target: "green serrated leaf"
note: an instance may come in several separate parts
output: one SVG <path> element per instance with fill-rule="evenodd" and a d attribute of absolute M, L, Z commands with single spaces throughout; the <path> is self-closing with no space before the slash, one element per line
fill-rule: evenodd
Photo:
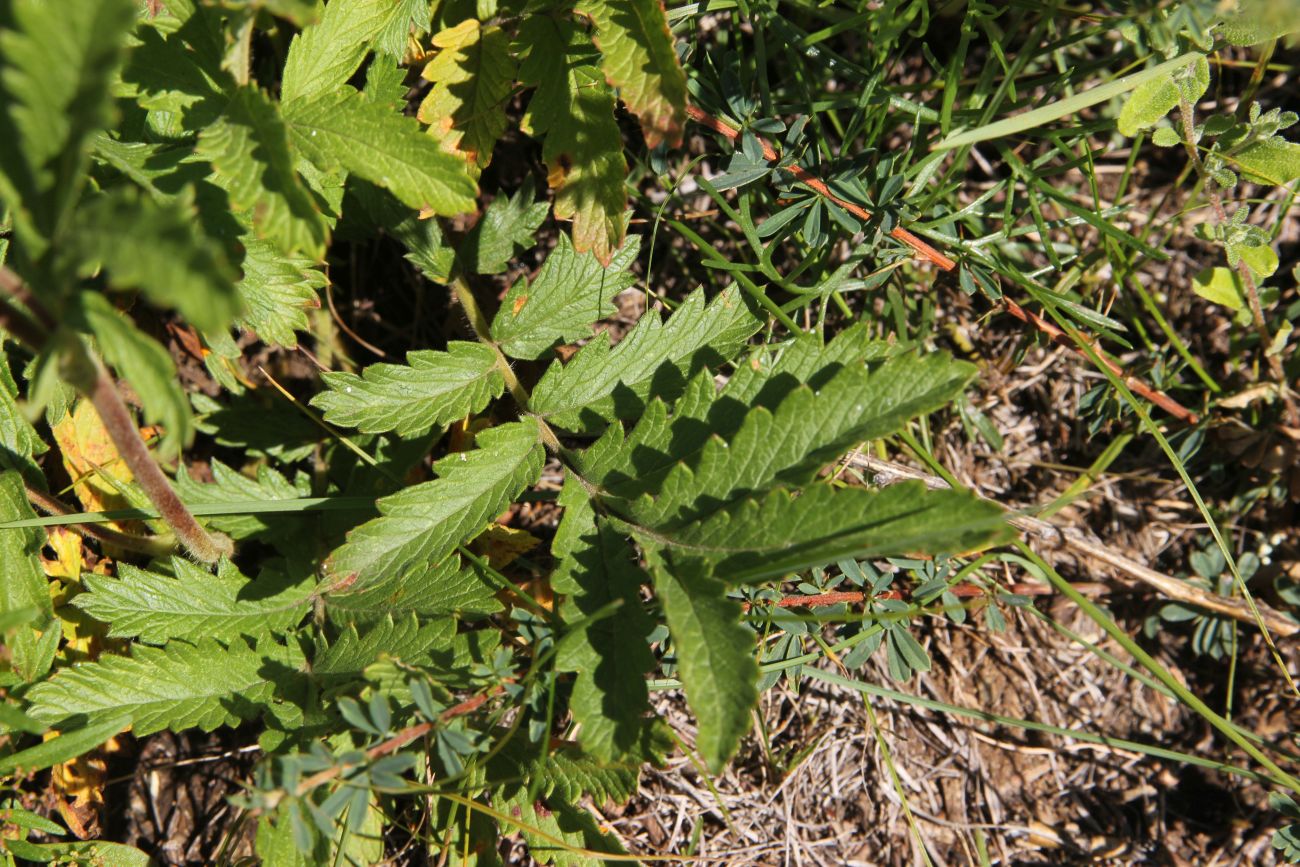
<path fill-rule="evenodd" d="M 459 249 L 459 256 L 469 270 L 481 274 L 495 274 L 504 271 L 518 248 L 530 248 L 535 245 L 537 232 L 550 210 L 549 203 L 543 199 L 534 201 L 534 187 L 531 175 L 513 196 L 499 195 L 492 200 L 475 226 L 466 236 Z"/>
<path fill-rule="evenodd" d="M 435 425 L 444 425 L 480 411 L 504 390 L 504 382 L 494 351 L 484 344 L 452 341 L 447 352 L 424 350 L 408 352 L 406 365 L 381 363 L 367 366 L 360 376 L 346 372 L 324 373 L 321 378 L 329 390 L 316 395 L 311 402 L 331 424 L 352 427 L 368 433 L 395 432 L 400 436 L 420 435 Z"/>
<path fill-rule="evenodd" d="M 307 310 L 321 307 L 317 292 L 328 283 L 325 274 L 313 267 L 313 261 L 307 257 L 286 255 L 270 242 L 246 238 L 244 242 L 243 276 L 235 288 L 244 306 L 244 312 L 237 322 L 266 342 L 291 347 L 298 345 L 296 332 L 308 330 Z"/>
<path fill-rule="evenodd" d="M 631 237 L 615 254 L 606 267 L 593 253 L 579 253 L 566 236 L 562 235 L 534 280 L 520 278 L 510 287 L 492 323 L 491 334 L 505 353 L 518 358 L 535 359 L 556 344 L 591 336 L 592 324 L 616 313 L 612 298 L 635 283 L 635 277 L 628 269 L 639 251 L 639 238 Z"/>
<path fill-rule="evenodd" d="M 357 676 L 383 656 L 418 665 L 425 661 L 433 648 L 449 649 L 456 630 L 455 620 L 441 618 L 423 624 L 413 613 L 401 618 L 387 617 L 371 624 L 360 633 L 355 623 L 345 627 L 335 642 L 319 652 L 312 664 L 311 670 L 314 677 Z"/>
<path fill-rule="evenodd" d="M 255 478 L 251 478 L 236 471 L 214 457 L 209 463 L 214 482 L 204 483 L 191 478 L 183 465 L 177 470 L 176 490 L 187 505 L 228 503 L 241 504 L 296 500 L 310 495 L 310 485 L 305 476 L 300 475 L 297 486 L 266 464 L 257 465 Z M 303 519 L 296 515 L 282 516 L 251 512 L 231 515 L 215 515 L 205 519 L 205 523 L 238 540 L 274 535 L 282 542 Z"/>
<path fill-rule="evenodd" d="M 48 583 L 38 555 L 46 541 L 44 531 L 39 528 L 0 529 L 0 616 L 27 611 L 26 622 L 16 625 L 5 639 L 14 671 L 29 682 L 42 675 L 49 665 L 45 660 L 49 655 L 37 629 L 61 631 L 53 622 L 53 610 Z M 34 518 L 35 514 L 27 498 L 22 478 L 18 472 L 11 470 L 0 473 L 0 521 L 20 520 Z"/>
<path fill-rule="evenodd" d="M 419 28 L 422 14 L 429 11 L 429 0 L 330 0 L 317 22 L 296 35 L 290 45 L 281 86 L 281 100 L 286 103 L 315 98 L 334 92 L 351 78 L 373 47 L 400 60 L 405 49 L 407 34 L 412 26 Z M 429 17 L 424 14 L 423 27 L 427 30 Z"/>
<path fill-rule="evenodd" d="M 324 169 L 341 168 L 390 191 L 406 205 L 446 217 L 475 210 L 476 185 L 466 172 L 464 162 L 442 150 L 435 141 L 421 131 L 418 122 L 382 105 L 368 101 L 353 88 L 343 87 L 338 90 L 285 105 L 284 114 L 294 145 Z"/>
<path fill-rule="evenodd" d="M 163 438 L 159 447 L 165 452 L 178 450 L 180 445 L 188 442 L 192 433 L 192 421 L 184 391 L 178 379 L 173 361 L 164 347 L 140 331 L 101 294 L 94 292 L 83 292 L 80 296 L 80 313 L 86 327 L 94 337 L 104 359 L 122 375 L 139 396 L 145 417 L 149 422 L 163 426 Z"/>
<path fill-rule="evenodd" d="M 287 129 L 275 104 L 260 88 L 246 86 L 238 89 L 231 98 L 222 117 L 202 130 L 195 153 L 212 163 L 216 182 L 229 193 L 231 205 L 238 211 L 248 211 L 257 236 L 275 243 L 288 253 L 304 253 L 317 260 L 323 255 L 329 227 L 294 167 L 294 158 L 289 149 Z"/>
<path fill-rule="evenodd" d="M 582 623 L 560 639 L 556 667 L 576 674 L 569 708 L 580 727 L 579 739 L 586 753 L 607 762 L 638 753 L 648 725 L 649 698 L 645 678 L 656 662 L 647 641 L 653 625 L 642 605 L 639 588 L 648 578 L 633 560 L 626 538 L 602 521 L 598 523 L 587 490 L 572 476 L 567 478 L 558 503 L 566 509 L 551 551 L 560 561 L 551 579 L 553 590 L 566 596 L 558 612 L 565 623 Z"/>
<path fill-rule="evenodd" d="M 40 437 L 20 407 L 18 386 L 10 371 L 7 352 L 0 345 L 0 470 L 8 469 L 17 470 L 30 482 L 36 483 L 44 476 L 39 467 L 33 459 L 48 450 L 48 446 Z"/>
<path fill-rule="evenodd" d="M 1300 145 L 1275 136 L 1250 145 L 1231 157 L 1233 163 L 1241 172 L 1244 179 L 1252 183 L 1279 186 L 1300 178 Z"/>
<path fill-rule="evenodd" d="M 364 589 L 395 575 L 404 576 L 438 565 L 461 545 L 481 532 L 491 519 L 503 512 L 513 499 L 540 475 L 545 454 L 537 421 L 528 419 L 495 427 L 479 433 L 475 450 L 452 454 L 436 462 L 437 480 L 411 486 L 376 503 L 382 515 L 354 529 L 326 561 L 325 570 L 340 583 L 339 590 Z"/>
<path fill-rule="evenodd" d="M 687 96 L 685 75 L 676 55 L 663 4 L 660 0 L 581 0 L 574 9 L 578 14 L 590 16 L 596 25 L 595 41 L 602 54 L 601 66 L 608 81 L 619 89 L 620 96 L 630 111 L 640 119 L 648 147 L 654 148 L 661 143 L 675 145 L 680 142 L 684 126 Z"/>
<path fill-rule="evenodd" d="M 997 505 L 963 492 L 948 490 L 927 491 L 922 484 L 903 483 L 878 490 L 855 488 L 836 489 L 819 482 L 795 494 L 780 488 L 766 494 L 742 499 L 698 521 L 674 529 L 642 530 L 648 540 L 679 553 L 712 562 L 717 573 L 736 583 L 760 581 L 840 560 L 903 555 L 920 552 L 947 553 L 966 551 L 991 543 L 1006 536 L 1005 515 Z"/>
<path fill-rule="evenodd" d="M 287 629 L 299 622 L 310 607 L 310 588 L 289 585 L 281 579 L 253 581 L 224 559 L 214 575 L 182 558 L 171 559 L 174 576 L 147 571 L 119 563 L 117 579 L 87 573 L 82 579 L 87 591 L 75 597 L 73 605 L 110 626 L 109 637 L 137 637 L 147 644 L 162 644 L 173 638 L 192 640 L 202 637 L 225 641 Z"/>
<path fill-rule="evenodd" d="M 274 687 L 265 674 L 266 657 L 239 639 L 224 645 L 212 639 L 200 639 L 194 644 L 175 640 L 161 648 L 133 645 L 131 657 L 103 654 L 97 661 L 76 664 L 61 670 L 27 692 L 33 718 L 52 724 L 81 714 L 95 720 L 128 715 L 135 735 L 141 736 L 169 728 L 176 731 L 196 726 L 207 732 L 224 725 L 233 725 L 258 713 L 270 699 Z"/>
<path fill-rule="evenodd" d="M 922 356 L 900 355 L 871 371 L 860 365 L 825 365 L 821 376 L 813 375 L 811 383 L 798 384 L 779 378 L 769 381 L 756 397 L 769 405 L 745 406 L 725 390 L 713 401 L 709 382 L 704 380 L 703 397 L 664 425 L 659 423 L 657 413 L 649 412 L 621 450 L 624 457 L 594 478 L 606 494 L 631 501 L 622 506 L 639 525 L 654 527 L 670 526 L 707 515 L 736 497 L 765 490 L 775 484 L 798 486 L 811 482 L 819 470 L 856 444 L 891 434 L 911 418 L 943 407 L 962 391 L 977 372 L 972 365 L 955 361 L 940 352 Z M 618 440 L 618 429 L 614 426 L 604 439 Z"/>
<path fill-rule="evenodd" d="M 178 200 L 164 203 L 140 195 L 134 187 L 120 187 L 83 202 L 77 210 L 74 226 L 75 241 L 68 246 L 78 254 L 83 274 L 88 275 L 104 267 L 111 288 L 126 290 L 138 289 L 154 303 L 175 309 L 202 331 L 225 329 L 240 311 L 234 273 L 221 248 L 198 231 L 195 211 Z"/>
<path fill-rule="evenodd" d="M 52 4 L 38 0 L 12 0 L 0 6 L 0 197 L 10 210 L 15 230 L 34 260 L 52 239 L 63 215 L 72 204 L 83 183 L 86 137 L 106 124 L 110 117 L 109 84 L 123 55 L 124 40 L 135 19 L 134 4 L 128 0 L 73 0 Z"/>
<path fill-rule="evenodd" d="M 571 430 L 599 430 L 609 419 L 637 417 L 644 409 L 650 393 L 674 400 L 697 371 L 731 357 L 763 324 L 740 290 L 732 286 L 707 305 L 702 290 L 691 294 L 665 323 L 656 312 L 649 311 L 613 350 L 606 334 L 599 334 L 566 364 L 554 362 L 533 391 L 529 409 L 547 418 L 550 423 Z"/>
<path fill-rule="evenodd" d="M 496 596 L 497 588 L 486 580 L 475 566 L 463 567 L 460 557 L 453 555 L 431 569 L 413 571 L 405 575 L 391 574 L 363 589 L 334 592 L 323 597 L 331 618 L 343 622 L 369 622 L 386 616 L 401 617 L 409 613 L 425 618 L 454 616 L 463 619 L 476 619 L 498 612 L 503 606 Z"/>
<path fill-rule="evenodd" d="M 555 215 L 559 220 L 573 219 L 573 243 L 579 251 L 591 250 L 602 261 L 608 261 L 622 242 L 625 232 L 626 192 L 623 185 L 626 168 L 620 132 L 614 118 L 615 96 L 596 64 L 599 59 L 588 38 L 575 23 L 539 13 L 526 18 L 520 27 L 518 43 L 528 47 L 528 54 L 518 70 L 521 81 L 536 88 L 523 127 L 530 134 L 544 137 L 543 156 L 550 173 L 550 185 L 556 190 Z"/>
<path fill-rule="evenodd" d="M 1170 74 L 1151 79 L 1135 89 L 1126 97 L 1118 122 L 1118 128 L 1121 134 L 1130 137 L 1134 136 L 1141 130 L 1153 126 L 1177 106 L 1184 97 L 1192 104 L 1203 95 L 1209 86 L 1209 63 L 1203 55 L 1197 55 L 1189 66 Z"/>
<path fill-rule="evenodd" d="M 516 71 L 507 35 L 497 26 L 481 27 L 477 20 L 470 18 L 433 36 L 433 46 L 440 49 L 424 69 L 421 76 L 434 84 L 419 107 L 418 119 L 428 125 L 428 133 L 448 152 L 464 159 L 475 175 L 490 162 L 494 148 L 506 126 L 505 108 L 513 91 Z"/>
<path fill-rule="evenodd" d="M 755 635 L 741 624 L 741 604 L 726 597 L 725 584 L 710 575 L 702 561 L 690 557 L 669 561 L 651 545 L 646 549 L 647 561 L 673 642 L 675 658 L 688 703 L 699 722 L 696 747 L 713 773 L 720 773 L 750 727 L 751 713 L 758 699 L 757 683 L 759 672 L 754 650 Z"/>

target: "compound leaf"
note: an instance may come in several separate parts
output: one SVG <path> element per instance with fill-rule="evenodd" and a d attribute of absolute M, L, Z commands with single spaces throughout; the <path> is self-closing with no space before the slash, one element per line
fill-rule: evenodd
<path fill-rule="evenodd" d="M 405 48 L 407 31 L 413 23 L 418 27 L 420 6 L 426 13 L 430 7 L 426 0 L 330 0 L 316 24 L 307 27 L 292 39 L 284 69 L 280 97 L 285 104 L 329 94 L 348 82 L 373 47 L 400 58 Z"/>
<path fill-rule="evenodd" d="M 642 605 L 639 591 L 647 576 L 636 563 L 625 537 L 603 521 L 598 523 L 589 495 L 573 476 L 567 479 L 558 503 L 566 509 L 551 551 L 561 560 L 551 579 L 553 590 L 566 596 L 559 613 L 566 623 L 579 623 L 559 643 L 556 665 L 561 670 L 577 673 L 569 708 L 580 727 L 579 739 L 586 753 L 604 761 L 614 761 L 637 752 L 648 725 L 649 698 L 645 678 L 656 662 L 647 641 L 653 626 Z"/>
<path fill-rule="evenodd" d="M 702 561 L 687 557 L 669 563 L 651 546 L 646 556 L 673 643 L 675 658 L 688 703 L 698 720 L 697 748 L 713 773 L 720 772 L 749 728 L 752 710 L 758 699 L 757 683 L 759 672 L 754 649 L 755 635 L 740 623 L 741 605 L 725 596 L 725 584 L 709 575 Z"/>
<path fill-rule="evenodd" d="M 540 14 L 528 17 L 520 27 L 519 43 L 528 47 L 528 54 L 518 70 L 521 81 L 536 88 L 523 127 L 531 135 L 544 136 L 543 157 L 548 167 L 550 186 L 555 189 L 555 217 L 573 220 L 573 240 L 577 250 L 592 250 L 601 261 L 608 261 L 623 240 L 626 226 L 623 214 L 626 207 L 624 180 L 626 169 L 620 132 L 614 117 L 615 97 L 596 64 L 598 58 L 586 35 L 572 22 Z"/>
<path fill-rule="evenodd" d="M 409 613 L 425 618 L 452 616 L 459 618 L 479 618 L 499 611 L 503 606 L 496 597 L 496 588 L 483 578 L 477 567 L 463 567 L 459 556 L 453 555 L 438 565 L 426 570 L 416 570 L 406 574 L 391 574 L 364 588 L 331 593 L 324 598 L 332 618 L 345 622 L 355 621 L 364 622 L 388 616 L 399 617 Z"/>
<path fill-rule="evenodd" d="M 521 188 L 512 196 L 499 195 L 492 200 L 475 226 L 466 236 L 459 249 L 459 254 L 466 267 L 478 274 L 495 274 L 504 271 L 518 248 L 534 247 L 537 231 L 547 216 L 550 206 L 545 200 L 534 200 L 534 188 L 531 174 Z"/>
<path fill-rule="evenodd" d="M 1005 537 L 1005 514 L 997 505 L 964 492 L 952 490 L 927 491 L 921 483 L 908 482 L 877 490 L 853 487 L 836 489 L 826 484 L 814 484 L 794 494 L 780 487 L 765 494 L 742 498 L 706 517 L 680 526 L 646 530 L 643 537 L 673 552 L 713 563 L 716 573 L 735 583 L 754 582 L 845 559 L 859 559 L 926 552 L 947 553 L 967 551 Z"/>
<path fill-rule="evenodd" d="M 257 236 L 275 243 L 288 253 L 305 252 L 316 260 L 323 255 L 329 227 L 294 168 L 294 159 L 289 149 L 287 129 L 274 102 L 259 88 L 246 86 L 238 89 L 232 97 L 223 116 L 205 128 L 199 135 L 197 153 L 212 163 L 216 182 L 227 190 L 234 209 L 249 212 Z"/>
<path fill-rule="evenodd" d="M 428 132 L 448 152 L 462 157 L 475 175 L 490 162 L 493 150 L 506 126 L 505 107 L 514 89 L 515 63 L 509 49 L 509 40 L 498 26 L 481 27 L 477 19 L 468 19 L 433 36 L 433 45 L 440 50 L 424 68 L 421 76 L 434 84 L 420 105 L 417 118 L 428 125 Z"/>
<path fill-rule="evenodd" d="M 412 436 L 480 411 L 503 391 L 504 383 L 495 352 L 482 344 L 457 341 L 449 344 L 446 352 L 426 350 L 408 352 L 406 365 L 380 363 L 367 366 L 360 376 L 347 372 L 324 373 L 321 378 L 329 390 L 316 395 L 311 402 L 331 424 L 354 427 L 366 433 L 395 432 L 400 436 Z"/>
<path fill-rule="evenodd" d="M 308 330 L 307 310 L 321 307 L 317 291 L 327 284 L 327 276 L 313 266 L 313 261 L 307 257 L 287 255 L 271 242 L 246 238 L 242 278 L 235 287 L 245 310 L 237 321 L 265 342 L 290 347 L 297 346 L 296 332 Z"/>

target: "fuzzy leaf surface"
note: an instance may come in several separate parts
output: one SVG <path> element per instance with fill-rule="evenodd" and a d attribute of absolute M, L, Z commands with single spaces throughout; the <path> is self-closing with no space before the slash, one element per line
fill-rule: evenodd
<path fill-rule="evenodd" d="M 595 24 L 595 43 L 601 51 L 601 66 L 608 81 L 618 88 L 620 97 L 641 122 L 647 145 L 652 148 L 664 142 L 674 146 L 680 142 L 684 125 L 687 96 L 686 77 L 676 55 L 663 4 L 658 0 L 581 0 L 575 8 L 579 14 L 589 16 Z"/>
<path fill-rule="evenodd" d="M 175 640 L 160 648 L 134 644 L 131 657 L 103 654 L 97 661 L 80 663 L 61 670 L 28 692 L 31 716 L 50 725 L 82 713 L 92 720 L 127 714 L 138 737 L 165 729 L 177 731 L 193 727 L 208 731 L 255 716 L 270 699 L 274 685 L 261 673 L 267 659 L 240 639 L 232 641 L 228 646 L 209 638 L 194 644 Z"/>
<path fill-rule="evenodd" d="M 597 430 L 612 418 L 634 418 L 644 411 L 647 397 L 652 393 L 672 400 L 680 395 L 690 377 L 701 369 L 732 357 L 763 324 L 739 289 L 732 287 L 707 304 L 701 290 L 688 297 L 666 322 L 655 312 L 647 312 L 621 341 L 611 349 L 608 336 L 602 333 L 581 349 L 566 365 L 554 361 L 533 391 L 529 409 L 547 418 L 550 423 L 569 430 Z"/>
<path fill-rule="evenodd" d="M 492 323 L 491 334 L 504 352 L 516 358 L 535 359 L 558 342 L 566 342 L 591 336 L 592 324 L 617 312 L 611 300 L 636 281 L 628 269 L 639 251 L 639 238 L 629 238 L 605 266 L 593 253 L 579 253 L 566 235 L 560 235 L 558 242 L 533 281 L 521 277 L 510 287 Z"/>
<path fill-rule="evenodd" d="M 1142 130 L 1153 126 L 1177 106 L 1183 98 L 1194 104 L 1209 87 L 1209 64 L 1204 56 L 1199 56 L 1186 69 L 1150 80 L 1134 89 L 1125 99 L 1118 122 L 1118 128 L 1121 134 L 1132 137 Z"/>
<path fill-rule="evenodd" d="M 476 185 L 466 172 L 463 161 L 443 151 L 434 140 L 422 132 L 417 121 L 367 99 L 353 88 L 343 87 L 339 90 L 285 105 L 284 113 L 294 145 L 324 170 L 340 168 L 388 190 L 407 205 L 446 217 L 475 210 Z"/>
<path fill-rule="evenodd" d="M 48 582 L 41 564 L 39 554 L 46 541 L 45 532 L 39 527 L 0 530 L 0 614 L 30 609 L 42 621 L 54 616 Z M 0 473 L 0 521 L 21 520 L 37 517 L 26 496 L 22 477 L 13 470 Z"/>
<path fill-rule="evenodd" d="M 755 635 L 741 624 L 741 605 L 725 596 L 725 584 L 709 575 L 704 563 L 691 557 L 668 563 L 652 548 L 647 551 L 647 561 L 673 642 L 677 664 L 688 702 L 700 725 L 695 745 L 712 771 L 719 774 L 750 727 L 751 712 L 758 699 L 757 683 L 759 671 L 754 648 Z"/>
<path fill-rule="evenodd" d="M 456 627 L 454 620 L 444 618 L 422 624 L 413 614 L 402 618 L 387 617 L 359 630 L 356 624 L 347 625 L 334 643 L 320 651 L 311 666 L 313 676 L 325 677 L 356 676 L 383 656 L 417 664 L 426 660 L 430 650 L 436 647 L 450 648 Z"/>
<path fill-rule="evenodd" d="M 380 363 L 367 366 L 360 375 L 344 372 L 323 373 L 321 378 L 329 390 L 316 395 L 311 402 L 331 424 L 356 428 L 366 433 L 395 432 L 400 436 L 418 435 L 437 425 L 443 425 L 480 411 L 504 390 L 504 381 L 491 348 L 478 343 L 457 341 L 449 344 L 446 352 L 423 350 L 408 352 L 406 365 Z"/>
<path fill-rule="evenodd" d="M 494 148 L 506 126 L 506 105 L 513 93 L 516 70 L 507 35 L 497 26 L 482 27 L 477 20 L 470 18 L 433 36 L 433 45 L 440 50 L 424 68 L 421 76 L 434 84 L 419 107 L 418 119 L 428 125 L 428 133 L 449 153 L 457 155 L 469 163 L 475 175 L 490 162 Z"/>
<path fill-rule="evenodd" d="M 110 627 L 110 637 L 136 637 L 148 644 L 162 644 L 175 637 L 193 641 L 202 637 L 228 641 L 290 628 L 300 620 L 310 607 L 310 588 L 287 586 L 281 581 L 269 588 L 266 581 L 254 582 L 224 559 L 214 575 L 183 558 L 172 558 L 171 565 L 175 576 L 151 572 L 119 563 L 117 578 L 86 574 L 82 580 L 89 591 L 78 595 L 73 604 Z"/>
<path fill-rule="evenodd" d="M 355 528 L 326 561 L 326 572 L 358 591 L 395 575 L 404 576 L 436 566 L 456 550 L 457 546 L 479 534 L 493 518 L 503 512 L 518 494 L 539 478 L 545 455 L 538 422 L 528 419 L 485 430 L 477 436 L 477 448 L 468 452 L 453 453 L 435 463 L 436 480 L 411 486 L 377 502 L 381 516 Z"/>
<path fill-rule="evenodd" d="M 316 260 L 323 254 L 329 228 L 294 167 L 294 158 L 289 149 L 288 132 L 276 104 L 259 88 L 246 86 L 238 89 L 232 97 L 223 116 L 200 133 L 197 153 L 212 164 L 216 182 L 229 193 L 231 203 L 236 210 L 249 212 L 257 235 L 275 244 L 288 253 L 304 253 Z"/>
<path fill-rule="evenodd" d="M 626 166 L 619 129 L 614 118 L 615 96 L 597 65 L 599 59 L 587 37 L 574 22 L 544 14 L 528 16 L 520 27 L 519 42 L 530 49 L 518 72 L 524 84 L 536 87 L 524 124 L 525 131 L 544 138 L 543 156 L 549 171 L 550 185 L 556 190 L 555 217 L 573 221 L 573 240 L 577 250 L 592 250 L 600 260 L 607 262 L 622 242 L 625 232 L 626 193 L 624 186 Z"/>
<path fill-rule="evenodd" d="M 1300 178 L 1300 143 L 1287 141 L 1279 136 L 1274 136 L 1246 147 L 1231 159 L 1241 171 L 1243 178 L 1252 183 L 1279 186 Z"/>

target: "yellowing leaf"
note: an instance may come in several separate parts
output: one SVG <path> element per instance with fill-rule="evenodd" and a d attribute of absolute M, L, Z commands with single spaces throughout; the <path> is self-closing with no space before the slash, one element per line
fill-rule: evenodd
<path fill-rule="evenodd" d="M 490 162 L 493 148 L 506 126 L 505 106 L 514 88 L 515 66 L 506 36 L 497 26 L 482 28 L 477 20 L 469 19 L 454 27 L 444 30 L 433 37 L 433 45 L 440 49 L 423 71 L 422 77 L 435 84 L 419 107 L 418 119 L 429 126 L 427 130 L 447 152 L 460 155 L 468 162 L 473 176 Z"/>
<path fill-rule="evenodd" d="M 617 87 L 628 109 L 640 119 L 648 147 L 654 147 L 663 142 L 674 144 L 680 143 L 685 121 L 686 78 L 675 53 L 663 5 L 659 0 L 581 0 L 576 7 L 577 12 L 591 17 L 596 27 L 596 43 L 602 53 L 601 67 L 610 83 Z"/>
<path fill-rule="evenodd" d="M 532 135 L 544 136 L 543 157 L 548 167 L 550 184 L 556 191 L 554 210 L 557 219 L 572 219 L 574 247 L 580 251 L 590 250 L 606 265 L 624 238 L 626 197 L 624 179 L 626 168 L 620 132 L 613 116 L 615 97 L 596 64 L 599 60 L 586 36 L 571 22 L 536 14 L 520 25 L 520 42 L 531 47 L 519 70 L 520 80 L 537 88 L 522 127 Z"/>
<path fill-rule="evenodd" d="M 493 524 L 473 542 L 473 548 L 476 553 L 486 557 L 493 568 L 499 570 L 504 569 L 521 556 L 539 545 L 541 540 L 524 530 L 505 526 L 498 524 Z"/>
<path fill-rule="evenodd" d="M 125 484 L 134 480 L 131 472 L 121 459 L 101 420 L 91 404 L 83 400 L 79 402 L 51 429 L 62 454 L 64 467 L 73 481 L 77 497 L 88 511 L 103 511 L 131 506 L 112 480 Z"/>

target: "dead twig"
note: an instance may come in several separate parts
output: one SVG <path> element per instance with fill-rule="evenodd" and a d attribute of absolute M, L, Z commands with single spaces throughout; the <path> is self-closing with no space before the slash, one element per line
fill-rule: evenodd
<path fill-rule="evenodd" d="M 1193 606 L 1247 623 L 1256 624 L 1256 619 L 1249 606 L 1242 600 L 1225 598 L 1154 570 L 1143 564 L 1117 553 L 1099 541 L 1090 539 L 1076 529 L 1058 527 L 1047 521 L 1023 515 L 1009 518 L 1011 524 L 1028 535 L 1069 550 L 1078 555 L 1105 563 L 1126 575 L 1153 588 L 1170 600 Z M 855 453 L 848 458 L 849 465 L 871 472 L 878 484 L 891 484 L 906 480 L 920 480 L 932 489 L 949 488 L 949 484 L 943 479 L 894 462 Z M 1291 637 L 1300 632 L 1300 626 L 1280 613 L 1260 603 L 1256 603 L 1261 620 L 1270 632 L 1283 637 Z"/>

